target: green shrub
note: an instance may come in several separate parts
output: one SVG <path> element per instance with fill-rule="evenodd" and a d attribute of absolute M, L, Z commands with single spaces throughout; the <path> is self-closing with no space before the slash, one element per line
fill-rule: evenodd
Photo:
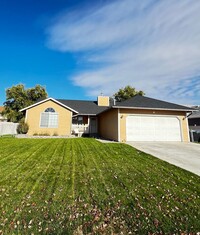
<path fill-rule="evenodd" d="M 17 133 L 20 134 L 27 134 L 29 127 L 27 123 L 26 124 L 24 119 L 24 118 L 20 120 L 22 121 L 20 121 L 18 126 L 17 129 Z"/>
<path fill-rule="evenodd" d="M 50 136 L 50 134 L 48 133 L 40 133 L 39 136 Z"/>

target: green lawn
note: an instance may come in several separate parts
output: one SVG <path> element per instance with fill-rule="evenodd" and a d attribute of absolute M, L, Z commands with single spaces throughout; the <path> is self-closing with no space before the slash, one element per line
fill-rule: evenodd
<path fill-rule="evenodd" d="M 200 232 L 200 177 L 164 162 L 124 144 L 103 144 L 93 139 L 80 138 L 74 139 L 28 139 L 0 138 L 0 234 L 100 234 L 142 234 L 178 234 L 191 232 L 195 233 Z"/>

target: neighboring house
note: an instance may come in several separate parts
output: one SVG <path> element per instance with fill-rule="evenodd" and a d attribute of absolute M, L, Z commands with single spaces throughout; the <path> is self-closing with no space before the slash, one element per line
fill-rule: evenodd
<path fill-rule="evenodd" d="M 0 122 L 3 122 L 7 120 L 5 116 L 2 115 L 2 110 L 3 112 L 4 108 L 3 106 L 0 106 Z"/>
<path fill-rule="evenodd" d="M 26 112 L 25 119 L 29 126 L 28 135 L 40 134 L 59 135 L 70 135 L 74 133 L 81 135 L 97 136 L 121 142 L 132 141 L 189 141 L 189 134 L 187 116 L 194 109 L 183 106 L 163 101 L 150 98 L 144 96 L 136 95 L 130 99 L 122 102 L 115 103 L 108 97 L 100 95 L 96 101 L 67 100 L 48 98 L 38 102 L 19 111 Z"/>
<path fill-rule="evenodd" d="M 199 109 L 199 110 L 191 114 L 188 118 L 188 120 L 190 132 L 191 141 L 194 142 L 200 142 L 200 111 L 200 107 L 194 107 Z"/>

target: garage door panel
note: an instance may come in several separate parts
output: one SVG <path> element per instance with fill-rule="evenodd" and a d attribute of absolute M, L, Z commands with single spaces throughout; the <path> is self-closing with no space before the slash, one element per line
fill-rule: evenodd
<path fill-rule="evenodd" d="M 126 122 L 126 133 L 127 141 L 181 141 L 181 133 L 180 124 L 179 120 L 175 117 L 147 116 L 135 116 L 131 115 L 127 117 Z"/>

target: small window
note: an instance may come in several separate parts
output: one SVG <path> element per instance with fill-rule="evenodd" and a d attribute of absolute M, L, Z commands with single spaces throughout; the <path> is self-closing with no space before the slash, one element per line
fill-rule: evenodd
<path fill-rule="evenodd" d="M 76 116 L 77 117 L 73 117 L 72 120 L 72 124 L 74 124 L 74 125 L 78 124 L 78 117 Z"/>
<path fill-rule="evenodd" d="M 45 112 L 53 112 L 54 113 L 56 111 L 52 108 L 50 107 L 46 109 Z"/>
<path fill-rule="evenodd" d="M 84 123 L 84 125 L 88 124 L 88 116 L 76 116 L 72 118 L 72 124 L 77 125 L 78 124 L 79 125 L 83 125 Z"/>
<path fill-rule="evenodd" d="M 57 128 L 58 126 L 58 112 L 57 114 L 53 108 L 48 108 L 42 113 L 41 114 L 40 127 L 47 128 Z"/>
<path fill-rule="evenodd" d="M 78 116 L 78 124 L 83 124 L 83 117 L 82 116 Z"/>

